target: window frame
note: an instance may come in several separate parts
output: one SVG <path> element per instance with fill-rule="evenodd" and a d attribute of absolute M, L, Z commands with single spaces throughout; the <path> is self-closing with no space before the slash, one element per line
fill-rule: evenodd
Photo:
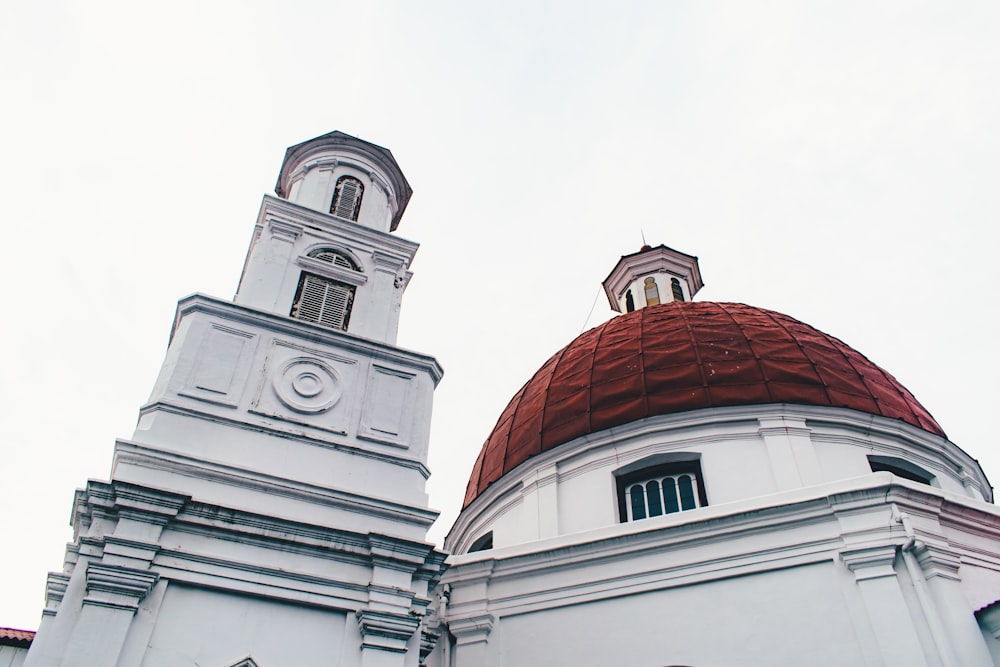
<path fill-rule="evenodd" d="M 360 214 L 360 210 L 365 191 L 364 183 L 356 176 L 349 174 L 343 174 L 336 180 L 334 190 L 329 209 L 329 214 L 342 219 L 357 222 Z M 342 199 L 344 185 L 349 181 L 356 185 L 355 190 L 355 197 L 352 208 L 351 215 L 347 216 L 339 215 L 337 211 Z"/>
<path fill-rule="evenodd" d="M 708 506 L 708 500 L 699 458 L 651 464 L 632 471 L 627 471 L 630 466 L 621 473 L 615 473 L 616 491 L 619 523 L 628 523 L 645 519 L 629 519 L 627 489 L 638 482 L 660 481 L 665 477 L 670 477 L 689 474 L 693 479 L 696 490 L 697 506 L 686 510 L 682 508 L 674 512 L 663 512 L 656 516 L 664 516 L 675 513 L 679 513 Z"/>

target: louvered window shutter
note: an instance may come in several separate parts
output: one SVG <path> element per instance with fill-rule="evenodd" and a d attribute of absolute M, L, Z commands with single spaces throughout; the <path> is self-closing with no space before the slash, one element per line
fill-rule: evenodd
<path fill-rule="evenodd" d="M 682 288 L 678 279 L 676 278 L 671 278 L 671 284 L 672 294 L 675 301 L 683 302 L 685 300 Z"/>
<path fill-rule="evenodd" d="M 364 187 L 360 181 L 352 177 L 344 176 L 338 180 L 330 212 L 334 215 L 351 220 L 357 220 Z"/>
<path fill-rule="evenodd" d="M 304 272 L 300 282 L 297 299 L 292 309 L 291 316 L 304 321 L 315 322 L 334 329 L 346 330 L 349 321 L 354 295 L 354 287 Z"/>

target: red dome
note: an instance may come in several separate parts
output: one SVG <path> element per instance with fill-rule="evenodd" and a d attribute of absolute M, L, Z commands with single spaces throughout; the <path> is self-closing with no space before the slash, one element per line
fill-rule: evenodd
<path fill-rule="evenodd" d="M 488 486 L 527 459 L 573 439 L 647 417 L 712 407 L 780 403 L 843 407 L 903 421 L 943 437 L 943 430 L 914 396 L 886 372 L 842 342 L 786 315 L 741 304 L 701 302 L 675 302 L 646 308 L 613 319 L 581 335 L 547 361 L 510 401 L 485 443 L 476 462 L 466 492 L 464 506 L 468 506 Z"/>

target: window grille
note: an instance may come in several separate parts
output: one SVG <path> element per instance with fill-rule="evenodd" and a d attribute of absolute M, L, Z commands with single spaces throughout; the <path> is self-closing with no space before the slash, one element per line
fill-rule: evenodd
<path fill-rule="evenodd" d="M 305 321 L 314 322 L 333 329 L 347 330 L 356 287 L 305 272 L 301 276 L 294 302 L 290 313 L 291 317 Z"/>
<path fill-rule="evenodd" d="M 641 471 L 619 478 L 618 486 L 620 521 L 632 521 L 704 507 L 708 505 L 701 479 L 700 468 L 697 462 L 683 462 L 685 463 L 663 465 Z"/>
<path fill-rule="evenodd" d="M 671 288 L 674 301 L 683 302 L 685 300 L 682 288 L 678 278 L 671 278 Z"/>
<path fill-rule="evenodd" d="M 364 189 L 363 184 L 356 178 L 349 176 L 342 176 L 337 182 L 333 199 L 331 204 L 330 213 L 339 217 L 354 221 L 357 221 Z"/>
<path fill-rule="evenodd" d="M 654 278 L 648 276 L 644 281 L 644 288 L 646 304 L 648 306 L 656 305 L 660 304 L 660 300 L 658 287 L 655 282 Z"/>
<path fill-rule="evenodd" d="M 319 249 L 309 253 L 309 257 L 355 271 L 359 270 L 358 266 L 354 263 L 352 259 L 345 254 L 331 249 Z"/>

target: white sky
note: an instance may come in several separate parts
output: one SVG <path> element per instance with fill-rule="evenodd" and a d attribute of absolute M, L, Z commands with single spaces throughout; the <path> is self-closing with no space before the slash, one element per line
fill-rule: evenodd
<path fill-rule="evenodd" d="M 431 447 L 431 500 L 444 514 L 431 535 L 438 543 L 457 513 L 474 457 L 508 399 L 553 352 L 610 314 L 602 295 L 588 320 L 600 284 L 620 255 L 636 251 L 644 237 L 699 256 L 706 285 L 699 298 L 743 302 L 783 311 L 845 341 L 891 372 L 923 402 L 952 438 L 1000 480 L 1000 454 L 993 438 L 1000 372 L 996 225 L 1000 216 L 1000 4 L 994 2 L 567 2 L 433 2 L 160 2 L 4 2 L 0 8 L 0 186 L 5 208 L 0 267 L 6 310 L 0 343 L 6 362 L 0 378 L 0 501 L 4 525 L 0 546 L 0 626 L 37 627 L 47 570 L 61 568 L 73 490 L 90 478 L 108 478 L 114 437 L 128 437 L 160 366 L 177 299 L 192 292 L 232 296 L 263 192 L 272 190 L 285 147 L 337 128 L 391 149 L 416 191 L 398 234 L 422 243 L 404 303 L 399 343 L 437 357 L 447 371 L 436 395 Z"/>

